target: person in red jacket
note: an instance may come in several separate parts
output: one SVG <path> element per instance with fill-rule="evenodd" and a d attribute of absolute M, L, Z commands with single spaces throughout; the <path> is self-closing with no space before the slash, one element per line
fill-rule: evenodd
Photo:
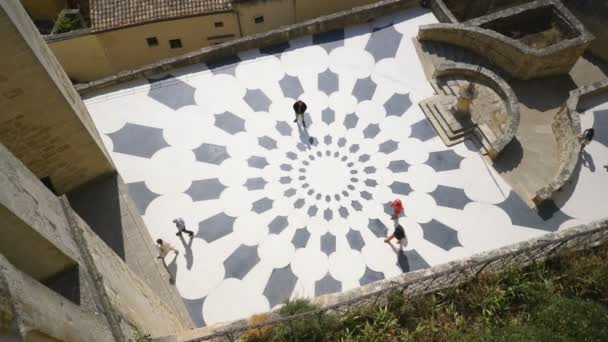
<path fill-rule="evenodd" d="M 399 216 L 403 213 L 404 208 L 402 203 L 400 199 L 395 199 L 395 200 L 391 202 L 391 206 L 393 209 L 393 214 L 391 217 L 392 220 L 397 220 Z"/>

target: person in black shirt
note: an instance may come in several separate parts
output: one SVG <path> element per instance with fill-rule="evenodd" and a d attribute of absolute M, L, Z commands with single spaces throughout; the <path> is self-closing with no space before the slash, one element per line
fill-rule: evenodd
<path fill-rule="evenodd" d="M 587 129 L 581 134 L 577 137 L 581 145 L 581 153 L 585 147 L 591 142 L 594 136 L 594 128 L 590 128 L 588 129 Z"/>
<path fill-rule="evenodd" d="M 384 240 L 385 243 L 389 243 L 390 245 L 390 241 L 394 238 L 397 239 L 401 249 L 407 246 L 408 241 L 407 240 L 404 229 L 395 219 L 395 228 L 394 233 Z"/>
<path fill-rule="evenodd" d="M 306 124 L 304 120 L 304 113 L 306 112 L 307 106 L 303 101 L 299 100 L 294 103 L 293 107 L 295 114 L 295 118 L 294 122 L 298 122 L 298 118 L 300 118 L 304 128 L 306 128 Z"/>
<path fill-rule="evenodd" d="M 185 223 L 183 219 L 181 218 L 176 218 L 178 219 L 174 219 L 173 222 L 176 226 L 178 229 L 178 233 L 175 235 L 179 236 L 183 233 L 187 233 L 191 237 L 193 236 L 194 232 L 190 230 L 186 229 Z"/>

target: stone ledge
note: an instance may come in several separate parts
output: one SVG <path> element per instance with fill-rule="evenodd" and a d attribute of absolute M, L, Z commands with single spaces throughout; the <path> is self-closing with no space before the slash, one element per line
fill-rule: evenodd
<path fill-rule="evenodd" d="M 556 115 L 552 125 L 560 151 L 560 164 L 555 176 L 547 185 L 537 190 L 532 200 L 537 206 L 549 199 L 569 181 L 577 167 L 579 161 L 580 147 L 577 137 L 582 132 L 580 118 L 581 112 L 588 109 L 581 105 L 583 102 L 598 95 L 602 95 L 608 93 L 608 79 L 570 91 L 568 100 Z"/>
<path fill-rule="evenodd" d="M 178 68 L 217 59 L 225 58 L 247 50 L 283 43 L 295 38 L 368 22 L 376 18 L 382 17 L 397 11 L 413 7 L 418 5 L 419 0 L 385 0 L 306 21 L 277 29 L 227 42 L 175 57 L 166 59 L 137 69 L 124 71 L 89 83 L 76 85 L 76 89 L 83 95 L 117 84 L 145 77 L 149 77 Z"/>
<path fill-rule="evenodd" d="M 496 140 L 490 142 L 492 148 L 488 152 L 489 157 L 494 160 L 503 150 L 510 141 L 514 138 L 518 128 L 520 120 L 519 103 L 516 95 L 506 81 L 489 69 L 465 63 L 446 63 L 436 67 L 433 77 L 440 77 L 454 75 L 461 75 L 470 77 L 481 81 L 493 90 L 502 98 L 506 105 L 508 118 L 507 128 L 502 136 L 497 137 Z"/>

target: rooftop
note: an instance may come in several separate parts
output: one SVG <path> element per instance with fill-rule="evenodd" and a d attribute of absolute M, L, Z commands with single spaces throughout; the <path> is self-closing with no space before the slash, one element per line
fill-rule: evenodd
<path fill-rule="evenodd" d="M 93 31 L 106 31 L 128 26 L 148 23 L 158 21 L 191 16 L 204 15 L 226 11 L 231 9 L 232 0 L 91 0 L 91 25 Z"/>

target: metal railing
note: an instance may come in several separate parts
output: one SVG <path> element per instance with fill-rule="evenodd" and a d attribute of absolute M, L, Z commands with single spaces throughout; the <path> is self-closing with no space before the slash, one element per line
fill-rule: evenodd
<path fill-rule="evenodd" d="M 557 233 L 548 234 L 539 239 L 530 240 L 475 256 L 463 261 L 458 261 L 436 267 L 419 272 L 412 279 L 408 279 L 408 274 L 396 277 L 381 289 L 311 311 L 286 317 L 276 317 L 262 323 L 256 324 L 227 327 L 197 338 L 192 339 L 188 342 L 211 341 L 236 341 L 240 338 L 246 336 L 247 332 L 274 326 L 286 322 L 286 328 L 291 327 L 289 323 L 303 319 L 318 318 L 320 323 L 325 313 L 334 313 L 339 315 L 348 314 L 351 310 L 368 306 L 387 304 L 389 296 L 393 296 L 398 293 L 407 298 L 418 296 L 461 284 L 472 279 L 482 272 L 492 273 L 513 267 L 520 268 L 530 264 L 540 262 L 564 252 L 586 249 L 600 245 L 608 241 L 608 218 L 585 225 L 569 228 Z"/>

